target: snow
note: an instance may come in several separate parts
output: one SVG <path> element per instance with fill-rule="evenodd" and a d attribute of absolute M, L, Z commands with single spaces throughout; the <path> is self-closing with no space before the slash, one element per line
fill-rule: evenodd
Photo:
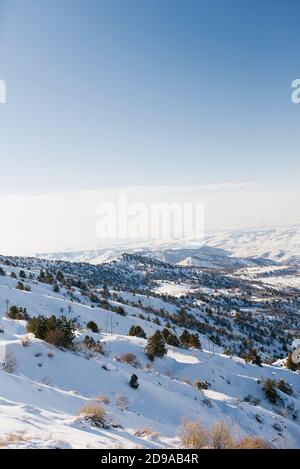
<path fill-rule="evenodd" d="M 199 419 L 207 426 L 223 418 L 231 427 L 238 426 L 241 435 L 257 435 L 267 439 L 276 447 L 300 447 L 300 425 L 288 415 L 281 415 L 265 399 L 259 381 L 266 378 L 284 378 L 293 386 L 294 395 L 284 399 L 292 402 L 296 410 L 300 410 L 300 388 L 299 375 L 278 365 L 260 367 L 246 363 L 241 359 L 223 355 L 216 346 L 216 352 L 168 347 L 168 354 L 162 359 L 156 359 L 150 366 L 144 350 L 147 340 L 126 335 L 133 324 L 140 324 L 149 336 L 162 327 L 137 317 L 139 300 L 146 305 L 174 311 L 175 306 L 160 299 L 126 292 L 118 292 L 119 297 L 136 301 L 137 306 L 123 305 L 128 314 L 125 318 L 113 312 L 70 300 L 63 288 L 59 293 L 53 293 L 52 286 L 29 280 L 24 281 L 32 288 L 30 292 L 15 289 L 18 280 L 7 276 L 13 269 L 17 274 L 19 269 L 5 266 L 6 276 L 0 278 L 0 329 L 5 330 L 0 335 L 0 346 L 14 355 L 17 364 L 13 374 L 0 370 L 0 445 L 8 435 L 17 434 L 16 439 L 5 446 L 21 448 L 117 448 L 121 447 L 170 448 L 179 446 L 178 431 L 182 418 Z M 41 314 L 48 316 L 65 314 L 68 318 L 77 319 L 80 325 L 76 339 L 78 343 L 87 333 L 103 344 L 105 354 L 94 354 L 90 356 L 84 353 L 56 348 L 26 333 L 26 322 L 10 320 L 5 315 L 7 301 L 26 308 L 31 316 Z M 98 396 L 107 396 L 109 404 L 103 404 L 111 421 L 114 425 L 107 429 L 95 427 L 80 417 L 79 412 L 82 406 L 95 400 Z M 189 285 L 162 282 L 156 291 L 177 297 L 189 291 Z M 201 392 L 189 384 L 198 379 L 210 382 L 210 388 Z M 133 353 L 139 363 L 135 366 L 120 361 L 121 355 Z M 93 319 L 100 328 L 100 334 L 87 332 L 86 323 Z M 148 427 L 159 434 L 152 436 L 137 436 L 135 431 Z M 140 385 L 136 391 L 128 385 L 132 373 L 137 373 Z M 121 393 L 128 401 L 128 409 L 121 409 L 117 402 Z M 250 394 L 261 401 L 255 406 L 243 400 Z M 284 429 L 281 433 L 273 428 L 276 422 Z M 260 416 L 263 423 L 257 422 L 256 413 Z M 26 347 L 21 341 L 27 337 Z M 107 325 L 111 319 L 112 331 Z"/>

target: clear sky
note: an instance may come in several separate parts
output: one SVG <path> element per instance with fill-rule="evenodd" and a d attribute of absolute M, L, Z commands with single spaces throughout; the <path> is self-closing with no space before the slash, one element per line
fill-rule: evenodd
<path fill-rule="evenodd" d="M 113 187 L 140 185 L 169 185 L 180 186 L 252 182 L 259 191 L 281 192 L 283 199 L 286 192 L 299 194 L 300 157 L 300 106 L 291 103 L 291 82 L 300 77 L 299 30 L 300 1 L 293 0 L 0 0 L 0 77 L 7 83 L 7 103 L 0 106 L 0 195 L 36 195 L 107 189 Z"/>

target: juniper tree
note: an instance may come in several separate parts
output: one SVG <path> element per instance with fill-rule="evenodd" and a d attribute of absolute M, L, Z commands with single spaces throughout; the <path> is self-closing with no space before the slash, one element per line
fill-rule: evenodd
<path fill-rule="evenodd" d="M 178 337 L 167 328 L 165 327 L 161 332 L 165 341 L 167 344 L 172 346 L 179 347 L 180 343 Z"/>
<path fill-rule="evenodd" d="M 137 389 L 139 386 L 138 377 L 134 374 L 133 373 L 129 382 L 129 384 L 132 388 Z"/>
<path fill-rule="evenodd" d="M 165 341 L 160 331 L 156 331 L 153 335 L 148 338 L 148 340 L 147 344 L 145 348 L 145 352 L 148 358 L 152 361 L 155 357 L 162 358 L 163 358 L 167 351 L 165 344 Z"/>
<path fill-rule="evenodd" d="M 141 326 L 137 325 L 132 325 L 128 333 L 129 336 L 134 336 L 146 339 L 147 337 L 145 332 L 142 328 Z"/>

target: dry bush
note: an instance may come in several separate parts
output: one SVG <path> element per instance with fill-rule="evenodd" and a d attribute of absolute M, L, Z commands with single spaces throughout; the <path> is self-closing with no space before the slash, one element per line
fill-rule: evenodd
<path fill-rule="evenodd" d="M 233 448 L 237 445 L 232 435 L 232 433 L 230 429 L 226 423 L 223 420 L 221 421 L 213 424 L 211 428 L 210 435 L 211 433 L 211 444 L 212 448 L 217 449 L 228 449 Z"/>
<path fill-rule="evenodd" d="M 5 435 L 6 436 L 0 438 L 0 448 L 4 448 L 8 446 L 16 444 L 20 442 L 23 442 L 28 441 L 28 437 L 26 437 L 24 433 L 12 433 Z"/>
<path fill-rule="evenodd" d="M 158 438 L 160 435 L 160 433 L 150 428 L 146 427 L 145 428 L 139 429 L 137 429 L 134 433 L 135 436 L 140 437 L 153 437 Z"/>
<path fill-rule="evenodd" d="M 129 405 L 129 401 L 128 398 L 121 393 L 118 393 L 116 399 L 116 404 L 119 409 L 123 411 L 126 410 L 128 410 Z"/>
<path fill-rule="evenodd" d="M 207 429 L 198 421 L 191 421 L 184 419 L 182 422 L 179 433 L 179 437 L 181 442 L 182 447 L 185 449 L 200 449 L 208 446 L 209 442 L 209 433 Z"/>
<path fill-rule="evenodd" d="M 270 449 L 271 447 L 267 441 L 259 437 L 245 437 L 239 440 L 233 436 L 233 434 L 229 427 L 223 420 L 212 425 L 210 430 L 207 430 L 200 422 L 196 421 L 183 420 L 179 433 L 179 437 L 181 441 L 182 448 L 189 449 L 200 449 L 205 447 L 215 449 Z"/>
<path fill-rule="evenodd" d="M 259 437 L 245 437 L 237 443 L 236 448 L 239 449 L 269 449 L 271 448 L 267 441 Z"/>
<path fill-rule="evenodd" d="M 65 333 L 59 330 L 50 330 L 47 334 L 46 338 L 45 339 L 48 343 L 57 347 L 64 347 L 65 345 Z"/>
<path fill-rule="evenodd" d="M 209 389 L 210 385 L 210 383 L 206 381 L 204 382 L 198 379 L 194 383 L 194 387 L 200 391 L 206 390 Z"/>
<path fill-rule="evenodd" d="M 85 419 L 86 420 L 91 421 L 94 425 L 99 426 L 103 428 L 107 428 L 107 414 L 105 410 L 100 404 L 94 403 L 89 403 L 91 404 L 87 404 L 80 409 L 80 411 L 79 415 Z"/>
<path fill-rule="evenodd" d="M 145 369 L 149 370 L 153 368 L 153 366 L 151 362 L 147 362 L 145 366 Z"/>
<path fill-rule="evenodd" d="M 110 401 L 108 397 L 104 396 L 97 396 L 95 399 L 96 402 L 98 402 L 102 403 L 106 405 L 109 405 L 110 403 Z"/>
<path fill-rule="evenodd" d="M 12 352 L 8 351 L 7 350 L 5 357 L 5 361 L 2 369 L 8 373 L 15 373 L 17 369 L 17 362 L 15 356 Z"/>
<path fill-rule="evenodd" d="M 135 354 L 131 353 L 127 353 L 119 357 L 121 362 L 128 364 L 132 366 L 136 367 L 140 366 L 140 364 Z"/>
<path fill-rule="evenodd" d="M 49 359 L 55 358 L 54 357 L 54 353 L 50 351 L 51 352 L 47 352 L 49 353 L 47 354 Z"/>

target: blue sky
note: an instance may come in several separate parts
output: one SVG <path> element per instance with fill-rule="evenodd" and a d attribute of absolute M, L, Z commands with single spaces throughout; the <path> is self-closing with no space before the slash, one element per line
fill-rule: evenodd
<path fill-rule="evenodd" d="M 7 83 L 7 104 L 0 107 L 0 152 L 1 164 L 0 193 L 80 190 L 132 184 L 205 184 L 229 181 L 251 181 L 271 187 L 278 184 L 283 188 L 298 184 L 300 142 L 299 137 L 300 107 L 291 104 L 290 89 L 292 80 L 300 76 L 299 46 L 300 32 L 298 22 L 300 6 L 299 1 L 257 0 L 180 0 L 52 0 L 0 0 L 0 75 Z"/>
<path fill-rule="evenodd" d="M 0 197 L 12 194 L 18 196 L 73 192 L 135 186 L 185 186 L 251 182 L 257 195 L 261 190 L 283 195 L 288 192 L 299 196 L 300 107 L 291 103 L 291 82 L 300 76 L 299 44 L 300 40 L 299 18 L 300 4 L 297 0 L 12 0 L 0 0 L 0 77 L 7 83 L 7 103 L 0 106 Z"/>

